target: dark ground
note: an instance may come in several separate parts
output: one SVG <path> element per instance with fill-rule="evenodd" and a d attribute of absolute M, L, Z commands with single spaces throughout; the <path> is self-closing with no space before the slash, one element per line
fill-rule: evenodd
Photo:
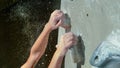
<path fill-rule="evenodd" d="M 45 24 L 48 20 L 51 13 L 53 11 L 56 9 L 59 9 L 60 4 L 60 0 L 29 0 L 21 1 L 20 0 L 8 6 L 4 8 L 3 7 L 1 11 L 0 9 L 0 68 L 20 68 L 21 65 L 25 62 L 29 55 L 30 49 L 32 46 L 34 42 L 38 36 L 41 32 Z M 50 35 L 48 46 L 46 52 L 37 65 L 36 68 L 47 68 L 48 65 L 50 61 L 55 50 L 55 46 L 57 43 L 58 30 L 54 30 Z"/>

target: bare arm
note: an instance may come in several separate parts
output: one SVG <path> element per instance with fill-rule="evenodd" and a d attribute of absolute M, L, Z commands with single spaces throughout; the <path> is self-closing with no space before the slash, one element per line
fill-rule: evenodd
<path fill-rule="evenodd" d="M 60 43 L 59 43 L 56 51 L 49 66 L 48 68 L 61 68 L 61 63 L 62 65 L 63 58 L 70 47 L 76 44 L 77 42 L 77 37 L 72 33 L 71 32 L 64 34 L 61 38 L 61 39 Z"/>
<path fill-rule="evenodd" d="M 64 57 L 67 51 L 67 49 L 60 49 L 58 48 L 54 54 L 54 55 L 50 64 L 48 68 L 61 68 L 61 65 Z"/>
<path fill-rule="evenodd" d="M 42 32 L 36 41 L 31 49 L 30 55 L 27 61 L 24 65 L 25 66 L 21 68 L 34 68 L 34 67 L 38 61 L 45 51 L 47 45 L 49 34 L 51 31 L 51 30 L 47 28 L 51 28 L 47 25 L 46 25 Z"/>
<path fill-rule="evenodd" d="M 37 63 L 41 57 L 44 53 L 47 46 L 49 35 L 51 31 L 56 29 L 61 25 L 63 20 L 62 20 L 64 16 L 63 12 L 62 12 L 59 10 L 55 10 L 51 15 L 51 16 L 48 23 L 46 24 L 42 32 L 38 38 L 35 42 L 31 49 L 29 58 L 28 59 L 26 62 L 21 68 L 34 68 Z"/>

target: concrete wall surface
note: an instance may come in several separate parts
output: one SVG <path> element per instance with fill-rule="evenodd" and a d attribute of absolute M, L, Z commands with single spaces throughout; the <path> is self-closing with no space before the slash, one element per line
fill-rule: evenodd
<path fill-rule="evenodd" d="M 120 0 L 61 0 L 61 10 L 65 13 L 67 13 L 70 17 L 71 18 L 72 32 L 78 35 L 81 35 L 84 42 L 85 48 L 85 65 L 82 65 L 82 68 L 92 68 L 92 67 L 89 62 L 91 56 L 96 47 L 104 40 L 105 40 L 108 35 L 113 31 L 117 29 L 120 29 Z M 74 63 L 73 62 L 72 57 L 71 59 L 70 51 L 68 51 L 68 52 L 65 59 L 65 68 L 77 68 L 76 64 Z M 59 31 L 59 35 L 58 39 L 60 39 L 60 36 L 65 33 L 64 29 L 60 28 Z"/>

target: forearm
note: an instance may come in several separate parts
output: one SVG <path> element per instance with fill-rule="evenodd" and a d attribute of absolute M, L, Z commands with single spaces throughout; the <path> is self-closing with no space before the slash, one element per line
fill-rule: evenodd
<path fill-rule="evenodd" d="M 51 31 L 51 29 L 49 25 L 47 24 L 46 24 L 42 32 L 33 45 L 30 52 L 30 55 L 27 61 L 21 68 L 34 68 L 35 64 L 36 65 L 38 61 L 44 53 L 47 46 L 49 35 Z"/>
<path fill-rule="evenodd" d="M 54 55 L 50 63 L 48 68 L 61 68 L 61 65 L 64 57 L 67 51 L 67 49 L 60 49 L 58 48 L 54 54 Z"/>
<path fill-rule="evenodd" d="M 49 25 L 47 24 L 49 23 L 47 23 L 44 28 L 42 32 L 36 41 L 31 49 L 31 53 L 34 54 L 39 53 L 39 57 L 40 55 L 41 57 L 44 52 L 47 46 L 49 35 L 52 30 L 51 29 Z"/>

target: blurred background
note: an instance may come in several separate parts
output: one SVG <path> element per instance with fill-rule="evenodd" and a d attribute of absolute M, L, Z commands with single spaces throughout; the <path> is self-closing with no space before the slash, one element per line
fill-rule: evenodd
<path fill-rule="evenodd" d="M 29 55 L 30 50 L 37 37 L 38 37 L 42 30 L 44 26 L 47 22 L 50 16 L 51 12 L 52 12 L 56 9 L 59 9 L 60 7 L 60 0 L 0 0 L 0 68 L 20 68 L 21 65 L 24 64 L 27 59 Z M 57 43 L 58 30 L 54 30 L 50 35 L 48 46 L 46 51 L 44 55 L 39 62 L 36 67 L 37 68 L 47 68 L 50 61 L 55 50 L 55 46 Z"/>

